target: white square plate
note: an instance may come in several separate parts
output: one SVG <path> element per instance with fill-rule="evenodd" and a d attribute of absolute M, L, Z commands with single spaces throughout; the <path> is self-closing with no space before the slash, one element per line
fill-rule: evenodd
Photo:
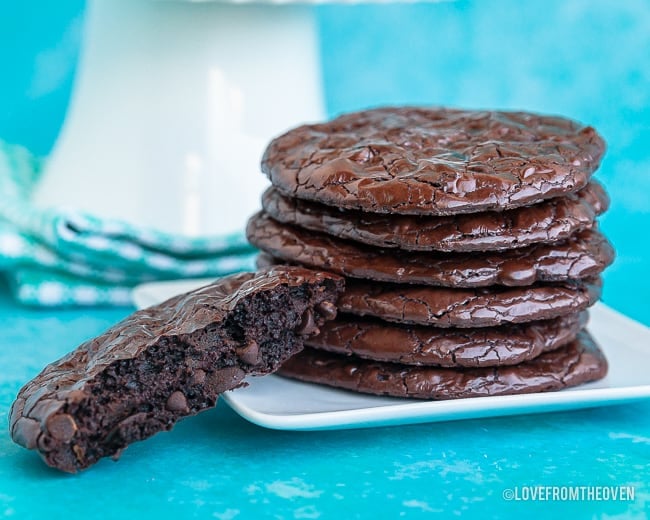
<path fill-rule="evenodd" d="M 650 329 L 600 303 L 591 308 L 589 329 L 609 360 L 609 374 L 603 380 L 556 392 L 462 399 L 446 401 L 428 401 L 371 396 L 287 379 L 273 375 L 248 380 L 250 386 L 225 393 L 223 397 L 234 410 L 249 421 L 268 428 L 292 430 L 310 430 L 355 428 L 546 412 L 619 404 L 650 397 Z M 206 279 L 151 283 L 136 287 L 132 293 L 135 306 L 142 308 L 158 303 L 177 294 L 188 291 L 211 282 Z"/>

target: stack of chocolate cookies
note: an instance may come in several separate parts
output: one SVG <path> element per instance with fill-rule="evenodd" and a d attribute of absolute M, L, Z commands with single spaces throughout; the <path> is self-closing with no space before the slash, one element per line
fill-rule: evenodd
<path fill-rule="evenodd" d="M 338 301 L 339 317 L 322 325 L 320 334 L 306 341 L 309 347 L 285 363 L 280 372 L 288 377 L 374 394 L 433 399 L 445 399 L 556 390 L 601 378 L 607 373 L 607 360 L 584 328 L 588 318 L 587 309 L 601 296 L 600 272 L 613 261 L 613 249 L 597 228 L 595 218 L 608 208 L 608 198 L 601 185 L 591 179 L 601 160 L 606 145 L 594 129 L 563 118 L 516 112 L 484 112 L 440 109 L 384 108 L 345 115 L 327 123 L 301 126 L 275 139 L 268 147 L 261 165 L 273 184 L 263 196 L 263 211 L 251 217 L 247 230 L 249 240 L 262 251 L 259 264 L 292 263 L 328 270 L 346 277 L 346 290 Z"/>

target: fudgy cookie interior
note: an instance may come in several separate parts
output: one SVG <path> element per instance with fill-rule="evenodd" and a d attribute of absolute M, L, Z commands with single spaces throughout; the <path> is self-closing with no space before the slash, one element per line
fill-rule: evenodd
<path fill-rule="evenodd" d="M 59 412 L 48 419 L 49 435 L 41 435 L 38 446 L 48 464 L 70 471 L 83 468 L 106 456 L 118 456 L 122 449 L 132 442 L 146 438 L 161 430 L 169 430 L 177 420 L 215 405 L 219 393 L 242 385 L 245 374 L 268 373 L 302 348 L 302 336 L 315 332 L 325 315 L 332 311 L 333 304 L 323 303 L 326 294 L 319 294 L 313 310 L 308 308 L 314 296 L 314 289 L 305 284 L 297 287 L 280 286 L 273 291 L 258 293 L 240 301 L 222 324 L 212 324 L 187 335 L 164 337 L 135 358 L 114 361 L 85 384 L 82 399 L 69 399 Z"/>

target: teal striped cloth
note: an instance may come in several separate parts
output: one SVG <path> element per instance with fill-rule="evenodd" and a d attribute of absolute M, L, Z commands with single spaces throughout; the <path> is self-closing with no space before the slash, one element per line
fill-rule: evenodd
<path fill-rule="evenodd" d="M 255 252 L 241 233 L 226 236 L 186 237 L 138 227 L 120 220 L 99 218 L 73 209 L 38 209 L 29 202 L 45 162 L 22 147 L 0 142 L 0 271 L 4 271 L 14 298 L 24 304 L 40 306 L 130 305 L 130 289 L 135 285 L 148 281 L 194 277 L 216 277 L 242 270 L 253 269 Z"/>

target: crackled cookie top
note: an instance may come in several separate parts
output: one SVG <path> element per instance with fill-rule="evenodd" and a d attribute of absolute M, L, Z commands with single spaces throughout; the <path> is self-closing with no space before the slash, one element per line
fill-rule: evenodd
<path fill-rule="evenodd" d="M 529 286 L 509 287 L 496 285 L 485 287 L 468 288 L 386 283 L 348 278 L 343 293 L 338 297 L 337 305 L 339 312 L 355 316 L 379 318 L 384 321 L 403 324 L 422 325 L 444 328 L 454 327 L 463 328 L 492 327 L 510 323 L 524 323 L 539 320 L 546 320 L 582 311 L 593 305 L 601 296 L 602 280 L 598 278 L 583 280 L 568 280 L 564 282 L 534 284 Z M 284 262 L 262 251 L 257 257 L 258 268 L 267 268 Z"/>
<path fill-rule="evenodd" d="M 37 450 L 47 464 L 67 472 L 81 471 L 105 456 L 117 457 L 127 445 L 172 427 L 176 421 L 214 406 L 219 394 L 242 385 L 245 375 L 261 375 L 274 371 L 286 359 L 301 350 L 304 337 L 316 333 L 326 319 L 332 319 L 336 313 L 335 302 L 343 287 L 343 280 L 331 274 L 293 267 L 279 266 L 255 272 L 231 275 L 206 286 L 134 313 L 47 367 L 20 390 L 10 412 L 10 430 L 13 440 L 26 448 Z"/>
<path fill-rule="evenodd" d="M 427 366 L 413 366 L 374 361 L 307 348 L 284 363 L 280 370 L 281 375 L 300 380 L 371 394 L 439 400 L 530 393 L 558 390 L 603 378 L 607 374 L 608 366 L 606 358 L 589 333 L 582 331 L 572 343 L 549 352 L 545 352 L 531 361 L 512 366 L 451 369 Z"/>
<path fill-rule="evenodd" d="M 247 237 L 252 244 L 277 259 L 333 272 L 347 277 L 386 282 L 453 287 L 483 287 L 492 285 L 527 286 L 537 282 L 560 282 L 571 280 L 591 278 L 596 276 L 612 263 L 614 256 L 612 247 L 603 235 L 595 230 L 583 231 L 558 244 L 537 244 L 524 248 L 498 252 L 474 253 L 407 252 L 376 248 L 276 222 L 261 211 L 249 220 L 247 228 Z"/>
<path fill-rule="evenodd" d="M 369 319 L 342 316 L 323 325 L 319 334 L 307 340 L 304 344 L 317 349 L 377 361 L 383 361 L 413 365 L 451 367 L 480 367 L 513 365 L 531 360 L 543 353 L 560 347 L 574 340 L 587 321 L 587 312 L 564 315 L 555 319 L 536 321 L 528 323 L 469 329 L 407 326 Z"/>
<path fill-rule="evenodd" d="M 430 325 L 438 328 L 454 327 L 465 328 L 492 327 L 507 323 L 523 323 L 538 320 L 546 320 L 585 310 L 600 298 L 602 284 L 600 279 L 580 281 L 572 280 L 563 283 L 545 284 L 517 287 L 491 286 L 487 287 L 467 288 L 381 283 L 371 281 L 348 279 L 344 293 L 338 299 L 338 311 L 358 316 L 369 316 L 392 322 L 404 324 Z"/>
<path fill-rule="evenodd" d="M 338 207 L 381 213 L 444 215 L 516 208 L 583 188 L 597 167 L 605 149 L 605 143 L 594 129 L 564 118 L 525 113 L 413 108 L 380 108 L 345 115 L 326 123 L 300 126 L 272 141 L 264 154 L 262 168 L 277 189 L 285 194 Z"/>
<path fill-rule="evenodd" d="M 262 196 L 263 208 L 274 220 L 373 246 L 418 251 L 491 251 L 525 247 L 532 244 L 559 242 L 578 232 L 594 226 L 596 217 L 607 209 L 609 200 L 602 186 L 593 180 L 583 189 L 575 193 L 545 201 L 535 205 L 498 212 L 492 211 L 450 216 L 392 215 L 343 210 L 333 207 L 284 196 L 271 187 Z"/>

